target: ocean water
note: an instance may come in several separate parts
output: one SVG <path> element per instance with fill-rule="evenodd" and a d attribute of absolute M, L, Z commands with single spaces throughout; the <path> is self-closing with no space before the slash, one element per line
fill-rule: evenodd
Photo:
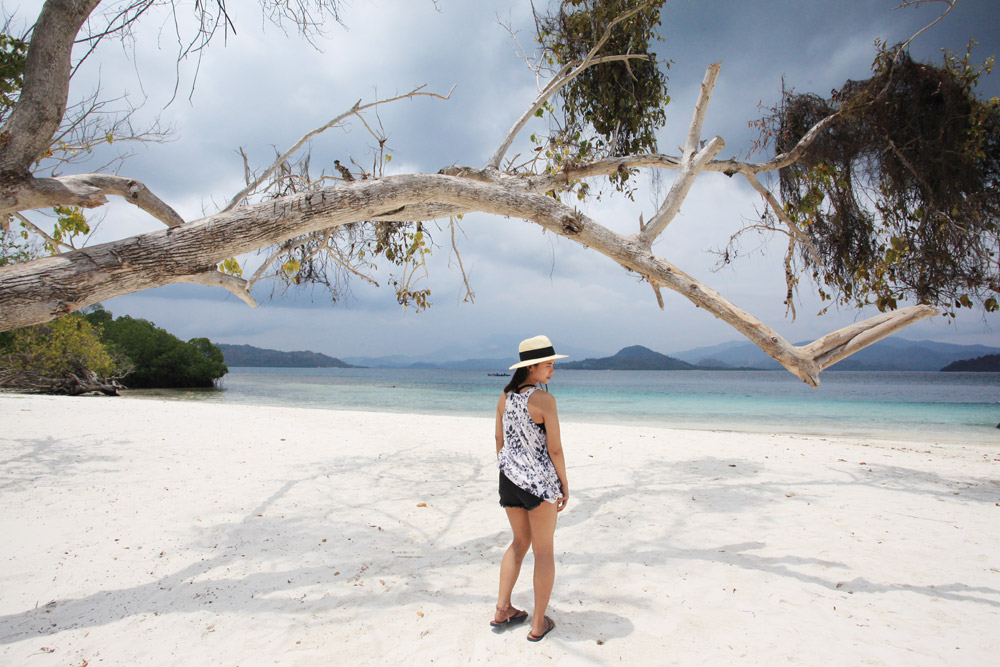
<path fill-rule="evenodd" d="M 679 428 L 829 435 L 1000 445 L 1000 373 L 878 372 L 824 372 L 820 388 L 811 388 L 785 371 L 558 371 L 558 365 L 548 389 L 557 397 L 561 421 L 579 423 L 646 424 Z M 485 371 L 455 370 L 232 368 L 215 390 L 131 390 L 126 397 L 310 408 L 493 417 L 500 392 L 509 378 L 489 376 Z"/>

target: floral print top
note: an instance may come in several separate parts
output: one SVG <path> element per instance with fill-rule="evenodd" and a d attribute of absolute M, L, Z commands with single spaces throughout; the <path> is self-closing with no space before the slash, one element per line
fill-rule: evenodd
<path fill-rule="evenodd" d="M 506 402 L 502 420 L 504 444 L 498 455 L 498 466 L 507 478 L 517 486 L 548 502 L 555 502 L 562 497 L 561 484 L 548 452 L 546 433 L 543 425 L 538 424 L 531 419 L 527 406 L 529 397 L 538 389 L 533 387 L 522 394 L 511 392 L 506 395 Z"/>

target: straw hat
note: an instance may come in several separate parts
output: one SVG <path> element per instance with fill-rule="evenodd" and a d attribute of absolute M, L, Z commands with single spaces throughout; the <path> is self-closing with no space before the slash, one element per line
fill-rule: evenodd
<path fill-rule="evenodd" d="M 519 345 L 519 352 L 520 362 L 510 366 L 510 370 L 532 365 L 551 360 L 566 358 L 568 355 L 555 354 L 551 341 L 545 335 L 540 335 L 522 341 Z"/>

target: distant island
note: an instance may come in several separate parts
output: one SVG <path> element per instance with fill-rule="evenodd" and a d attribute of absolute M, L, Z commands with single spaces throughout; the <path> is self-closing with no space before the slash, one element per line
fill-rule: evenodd
<path fill-rule="evenodd" d="M 698 366 L 685 362 L 638 345 L 634 345 L 622 349 L 613 356 L 601 358 L 590 358 L 579 361 L 565 362 L 558 362 L 558 369 L 583 370 L 696 370 Z"/>
<path fill-rule="evenodd" d="M 226 365 L 232 367 L 275 367 L 298 368 L 353 368 L 357 367 L 336 358 L 320 353 L 308 351 L 296 351 L 288 352 L 270 349 L 260 348 L 248 345 L 218 344 L 219 348 L 222 352 Z"/>
<path fill-rule="evenodd" d="M 956 361 L 949 364 L 941 369 L 942 372 L 1000 372 L 1000 354 L 992 354 L 970 359 Z"/>
<path fill-rule="evenodd" d="M 625 370 L 679 370 L 720 371 L 783 370 L 781 366 L 750 341 L 744 340 L 664 354 L 640 345 L 626 347 L 607 357 L 589 357 L 585 354 L 570 352 L 573 358 L 557 361 L 556 369 Z M 516 357 L 487 357 L 463 358 L 453 349 L 445 348 L 415 356 L 397 354 L 379 357 L 347 357 L 344 361 L 313 352 L 281 352 L 236 345 L 220 345 L 228 366 L 327 367 L 384 368 L 423 370 L 472 370 L 494 372 L 505 370 L 516 361 Z M 976 363 L 975 370 L 997 372 L 987 357 L 1000 355 L 1000 348 L 983 345 L 962 345 L 923 340 L 913 341 L 891 336 L 874 344 L 830 367 L 827 371 L 908 371 L 937 372 L 953 363 L 987 356 L 985 360 Z M 232 356 L 237 349 L 258 350 L 262 355 Z"/>
<path fill-rule="evenodd" d="M 825 372 L 852 371 L 910 371 L 937 372 L 952 363 L 983 356 L 1000 354 L 1000 348 L 983 345 L 961 345 L 925 340 L 916 341 L 897 337 L 890 337 L 877 342 L 830 367 Z M 780 370 L 781 366 L 749 341 L 738 341 L 673 353 L 674 357 L 703 368 L 711 366 L 720 369 L 740 369 Z"/>

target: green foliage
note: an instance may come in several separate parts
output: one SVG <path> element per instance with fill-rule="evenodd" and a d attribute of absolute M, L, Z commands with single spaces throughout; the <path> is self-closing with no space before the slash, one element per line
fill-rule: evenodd
<path fill-rule="evenodd" d="M 52 234 L 38 243 L 38 238 L 24 223 L 9 215 L 4 226 L 0 226 L 0 266 L 22 262 L 35 259 L 45 252 L 53 255 L 61 252 L 61 248 L 67 246 L 74 247 L 78 237 L 90 235 L 91 229 L 81 209 L 75 206 L 57 206 L 52 209 L 56 216 Z M 15 221 L 20 228 L 17 232 L 12 228 Z"/>
<path fill-rule="evenodd" d="M 666 0 L 653 0 L 648 6 L 614 27 L 609 38 L 598 52 L 598 56 L 630 55 L 642 57 L 596 65 L 587 69 L 560 91 L 562 128 L 548 138 L 550 163 L 556 168 L 586 160 L 656 151 L 655 133 L 665 122 L 665 107 L 668 103 L 667 80 L 654 53 L 650 52 L 650 42 L 659 37 L 656 30 L 660 23 L 660 9 Z M 594 46 L 612 21 L 643 3 L 638 0 L 561 0 L 552 14 L 536 16 L 538 39 L 550 64 L 560 66 L 581 61 Z M 622 190 L 630 174 L 623 169 L 610 178 Z"/>
<path fill-rule="evenodd" d="M 8 231 L 0 225 L 0 266 L 27 261 L 37 257 L 36 249 L 32 247 L 26 231 L 18 233 L 12 230 Z M 7 223 L 8 225 L 14 220 L 8 217 Z"/>
<path fill-rule="evenodd" d="M 350 273 L 374 272 L 383 258 L 395 267 L 387 281 L 394 290 L 398 302 L 405 307 L 412 307 L 418 312 L 430 307 L 430 289 L 416 289 L 416 284 L 425 273 L 425 258 L 431 251 L 431 238 L 422 223 L 400 222 L 357 222 L 339 228 L 336 235 L 308 235 L 288 242 L 289 249 L 281 255 L 281 269 L 275 276 L 289 286 L 307 284 L 325 285 L 330 291 L 331 298 L 336 302 L 343 290 L 339 269 L 349 266 Z M 338 258 L 332 264 L 328 261 L 330 256 Z"/>
<path fill-rule="evenodd" d="M 221 350 L 205 338 L 196 338 L 186 343 L 149 322 L 125 316 L 115 319 L 110 312 L 99 308 L 83 315 L 75 313 L 48 323 L 7 332 L 0 333 L 0 369 L 11 373 L 25 371 L 42 378 L 85 377 L 90 370 L 99 378 L 120 379 L 129 388 L 164 387 L 207 387 L 227 372 Z"/>
<path fill-rule="evenodd" d="M 87 370 L 93 371 L 98 377 L 107 378 L 113 376 L 119 367 L 100 339 L 100 326 L 93 324 L 80 315 L 75 313 L 50 322 L 8 332 L 0 338 L 0 367 L 22 371 L 28 371 L 48 378 L 62 378 L 72 375 L 83 376 Z"/>
<path fill-rule="evenodd" d="M 220 272 L 230 275 L 238 276 L 242 276 L 242 269 L 238 261 L 234 258 L 229 258 L 220 263 L 218 268 Z"/>
<path fill-rule="evenodd" d="M 981 65 L 972 64 L 969 50 L 962 59 L 949 52 L 940 66 L 914 62 L 906 52 L 880 45 L 871 80 L 848 82 L 829 99 L 811 95 L 788 94 L 771 115 L 758 123 L 764 144 L 772 140 L 778 153 L 792 149 L 815 123 L 835 112 L 839 116 L 808 148 L 802 160 L 780 172 L 781 192 L 788 215 L 811 242 L 811 250 L 802 245 L 801 260 L 811 271 L 823 297 L 856 306 L 873 304 L 884 312 L 909 299 L 942 307 L 953 317 L 956 309 L 974 307 L 977 301 L 986 311 L 995 311 L 1000 284 L 998 219 L 1000 215 L 1000 101 L 976 96 L 976 83 L 992 68 L 992 58 Z"/>
<path fill-rule="evenodd" d="M 386 259 L 402 269 L 402 276 L 390 276 L 390 282 L 395 290 L 398 303 L 405 307 L 413 307 L 418 313 L 432 305 L 429 300 L 430 289 L 414 289 L 414 271 L 423 266 L 424 258 L 430 251 L 422 226 L 419 222 L 414 227 L 401 223 L 384 223 L 379 230 L 375 247 L 375 253 L 384 255 Z"/>
<path fill-rule="evenodd" d="M 164 330 L 145 320 L 124 316 L 112 320 L 109 313 L 99 310 L 86 315 L 88 321 L 101 322 L 101 340 L 111 348 L 120 352 L 132 362 L 134 369 L 122 378 L 122 383 L 129 388 L 164 388 L 209 387 L 227 372 L 221 351 L 206 338 L 196 338 L 186 343 Z"/>
<path fill-rule="evenodd" d="M 78 236 L 90 234 L 91 229 L 80 208 L 75 206 L 56 206 L 53 210 L 57 216 L 52 237 L 55 242 L 71 246 Z M 58 253 L 58 247 L 47 241 L 46 248 L 53 254 Z"/>
<path fill-rule="evenodd" d="M 4 121 L 10 109 L 16 101 L 23 84 L 23 75 L 27 54 L 27 44 L 25 40 L 13 37 L 0 32 L 0 122 Z"/>
<path fill-rule="evenodd" d="M 221 367 L 224 375 L 228 370 L 224 365 L 224 358 L 220 348 L 211 342 L 208 338 L 202 337 L 197 337 L 189 340 L 187 344 L 196 350 L 211 365 L 217 368 Z M 215 379 L 222 376 L 218 375 Z"/>

